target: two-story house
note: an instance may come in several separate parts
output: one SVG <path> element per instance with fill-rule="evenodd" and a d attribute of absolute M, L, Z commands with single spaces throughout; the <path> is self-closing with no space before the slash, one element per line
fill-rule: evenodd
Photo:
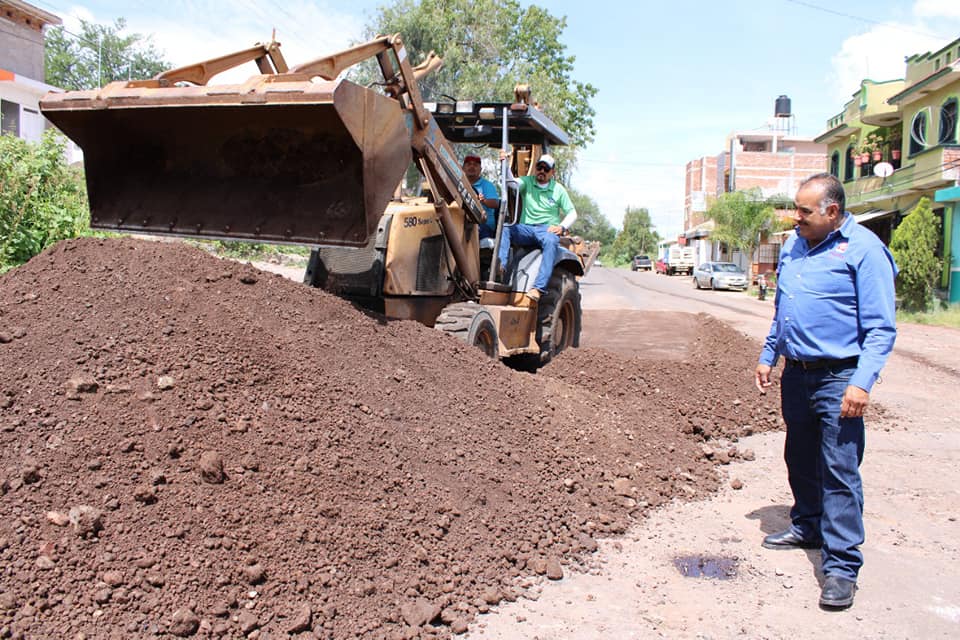
<path fill-rule="evenodd" d="M 44 83 L 44 28 L 48 25 L 59 25 L 62 21 L 56 16 L 19 0 L 0 0 L 0 132 L 36 142 L 47 125 L 39 109 L 39 101 L 46 93 L 54 88 Z"/>
<path fill-rule="evenodd" d="M 951 302 L 960 301 L 960 235 L 953 229 L 960 221 L 955 220 L 957 193 L 948 189 L 960 179 L 960 146 L 958 136 L 958 101 L 960 97 L 960 42 L 959 38 L 939 50 L 906 57 L 905 78 L 881 82 L 865 80 L 841 112 L 828 121 L 826 131 L 815 139 L 828 145 L 831 172 L 844 182 L 848 208 L 862 224 L 870 228 L 886 243 L 890 242 L 892 232 L 923 196 L 930 198 L 943 229 L 941 250 L 945 265 L 940 287 L 948 289 Z"/>

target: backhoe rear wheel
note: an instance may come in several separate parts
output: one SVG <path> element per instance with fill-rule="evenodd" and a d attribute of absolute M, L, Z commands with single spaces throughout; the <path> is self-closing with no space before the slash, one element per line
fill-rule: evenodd
<path fill-rule="evenodd" d="M 470 345 L 478 347 L 489 357 L 494 358 L 498 357 L 498 338 L 496 326 L 490 313 L 483 306 L 468 302 L 451 304 L 444 308 L 435 321 L 435 328 L 453 336 Z"/>

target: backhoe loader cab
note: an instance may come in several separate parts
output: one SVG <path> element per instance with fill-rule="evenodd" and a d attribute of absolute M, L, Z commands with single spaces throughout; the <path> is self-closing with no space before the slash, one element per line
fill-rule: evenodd
<path fill-rule="evenodd" d="M 530 164 L 546 145 L 565 144 L 566 136 L 546 116 L 519 98 L 512 103 L 424 105 L 417 80 L 441 63 L 431 54 L 419 67 L 412 67 L 399 35 L 381 37 L 353 48 L 288 68 L 276 42 L 166 72 L 149 81 L 116 81 L 100 89 L 48 94 L 41 103 L 43 114 L 83 148 L 93 228 L 198 238 L 301 244 L 314 247 L 304 280 L 396 319 L 415 319 L 479 346 L 489 354 L 533 367 L 578 342 L 581 323 L 577 278 L 592 262 L 591 250 L 566 252 L 555 268 L 549 291 L 537 304 L 522 293 L 536 272 L 537 253 L 514 252 L 506 282 L 491 282 L 493 247 L 481 248 L 476 229 L 486 213 L 464 176 L 450 142 L 499 146 L 507 139 L 518 151 L 516 160 Z M 384 79 L 375 90 L 339 78 L 345 69 L 373 56 L 379 64 Z M 256 61 L 260 72 L 242 84 L 207 85 L 213 75 L 245 61 Z M 398 187 L 413 161 L 429 186 L 430 197 L 404 197 Z"/>

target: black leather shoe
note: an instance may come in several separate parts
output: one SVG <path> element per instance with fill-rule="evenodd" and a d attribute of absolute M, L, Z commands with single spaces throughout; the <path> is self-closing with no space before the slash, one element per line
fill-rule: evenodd
<path fill-rule="evenodd" d="M 849 607 L 853 604 L 856 587 L 856 582 L 851 580 L 834 576 L 826 576 L 823 585 L 819 602 L 820 606 L 831 609 L 845 609 Z"/>
<path fill-rule="evenodd" d="M 769 549 L 819 549 L 823 544 L 819 541 L 811 541 L 805 540 L 797 535 L 792 529 L 788 529 L 782 532 L 766 536 L 762 543 L 763 547 Z"/>

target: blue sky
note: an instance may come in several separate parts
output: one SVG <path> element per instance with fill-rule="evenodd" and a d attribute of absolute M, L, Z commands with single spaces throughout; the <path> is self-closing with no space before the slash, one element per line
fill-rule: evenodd
<path fill-rule="evenodd" d="M 555 15 L 568 17 L 563 41 L 576 60 L 574 78 L 596 85 L 596 141 L 581 153 L 570 184 L 594 198 L 613 226 L 620 226 L 626 206 L 647 207 L 659 232 L 667 237 L 682 231 L 684 165 L 693 158 L 720 153 L 729 132 L 766 127 L 777 95 L 789 95 L 799 135 L 813 136 L 824 130 L 827 119 L 839 112 L 864 77 L 879 80 L 903 77 L 904 56 L 937 49 L 960 36 L 960 0 L 848 0 L 842 4 L 824 0 L 630 1 L 562 0 L 538 3 Z M 130 31 L 148 35 L 174 64 L 183 64 L 230 52 L 269 38 L 274 27 L 288 62 L 297 63 L 338 50 L 358 38 L 380 0 L 172 0 L 114 1 L 29 0 L 32 4 L 63 17 L 67 28 L 76 32 L 76 17 L 105 23 L 124 16 Z"/>

